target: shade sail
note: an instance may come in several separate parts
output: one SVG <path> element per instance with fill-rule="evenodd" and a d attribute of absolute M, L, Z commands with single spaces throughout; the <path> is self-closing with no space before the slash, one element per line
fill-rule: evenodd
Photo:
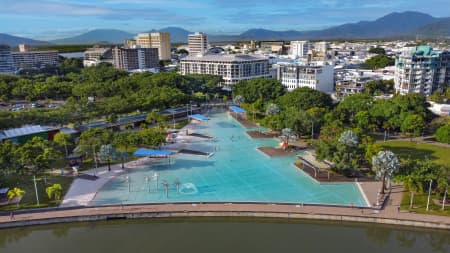
<path fill-rule="evenodd" d="M 247 111 L 237 106 L 231 106 L 228 108 L 237 113 L 246 113 Z"/>
<path fill-rule="evenodd" d="M 189 117 L 195 120 L 202 121 L 210 120 L 209 119 L 209 118 L 201 114 L 194 114 Z"/>
<path fill-rule="evenodd" d="M 168 156 L 172 154 L 173 152 L 170 150 L 161 150 L 143 149 L 138 149 L 132 154 L 135 156 L 150 156 L 159 157 Z"/>

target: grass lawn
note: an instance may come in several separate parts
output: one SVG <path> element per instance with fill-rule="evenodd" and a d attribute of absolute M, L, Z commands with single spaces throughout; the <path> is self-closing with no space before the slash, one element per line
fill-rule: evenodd
<path fill-rule="evenodd" d="M 62 197 L 66 194 L 73 180 L 73 177 L 67 177 L 58 175 L 50 174 L 46 174 L 47 185 L 45 185 L 43 177 L 39 177 L 37 181 L 37 185 L 40 204 L 39 207 L 36 203 L 36 198 L 33 180 L 33 175 L 9 175 L 1 178 L 0 180 L 2 187 L 7 187 L 11 188 L 18 187 L 26 191 L 20 203 L 20 209 L 34 208 L 43 207 L 56 206 L 55 201 L 49 199 L 45 191 L 46 187 L 55 184 L 61 184 L 63 191 Z M 0 209 L 2 211 L 17 210 L 17 204 L 11 204 L 13 205 L 1 206 Z"/>
<path fill-rule="evenodd" d="M 386 149 L 390 150 L 399 156 L 404 159 L 410 158 L 417 159 L 423 159 L 428 158 L 433 161 L 439 164 L 444 165 L 450 165 L 450 148 L 443 147 L 435 145 L 408 141 L 390 141 L 386 142 L 376 144 L 379 145 Z"/>
<path fill-rule="evenodd" d="M 429 209 L 429 211 L 426 211 L 427 198 L 427 194 L 425 193 L 416 194 L 418 193 L 414 194 L 413 207 L 412 211 L 419 213 L 427 214 L 440 215 L 450 216 L 450 207 L 446 206 L 445 210 L 443 212 L 441 209 L 442 206 L 434 203 L 433 199 L 436 200 L 441 200 L 442 202 L 442 197 L 440 196 L 435 195 L 431 195 Z M 401 208 L 403 210 L 411 210 L 409 209 L 410 201 L 410 191 L 405 191 L 402 197 Z"/>

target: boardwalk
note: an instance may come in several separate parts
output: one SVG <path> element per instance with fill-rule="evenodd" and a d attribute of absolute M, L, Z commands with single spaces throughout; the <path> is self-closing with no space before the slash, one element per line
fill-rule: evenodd
<path fill-rule="evenodd" d="M 219 216 L 269 217 L 290 218 L 304 218 L 347 221 L 356 221 L 419 226 L 450 229 L 450 218 L 443 216 L 436 216 L 404 212 L 399 212 L 398 209 L 401 199 L 402 190 L 399 188 L 393 191 L 386 207 L 380 211 L 371 209 L 359 208 L 304 205 L 280 204 L 222 203 L 194 204 L 148 204 L 124 206 L 112 206 L 70 209 L 30 213 L 16 214 L 12 220 L 7 213 L 0 217 L 0 227 L 11 227 L 17 225 L 36 224 L 40 224 L 56 222 L 68 222 L 78 220 L 104 220 L 109 218 L 127 217 L 131 218 L 150 217 L 174 217 Z M 22 223 L 27 220 L 29 223 Z"/>

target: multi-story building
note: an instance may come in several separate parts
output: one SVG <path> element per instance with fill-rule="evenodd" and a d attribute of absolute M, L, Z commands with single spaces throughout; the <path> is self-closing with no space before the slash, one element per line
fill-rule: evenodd
<path fill-rule="evenodd" d="M 416 46 L 418 47 L 404 48 L 401 53 L 396 59 L 395 78 L 395 86 L 396 92 L 402 94 L 417 93 L 428 96 L 432 94 L 434 91 L 441 90 L 441 91 L 450 85 L 450 52 L 446 51 L 435 51 L 429 46 Z"/>
<path fill-rule="evenodd" d="M 124 47 L 127 48 L 135 48 L 137 44 L 137 41 L 134 39 L 126 39 L 124 42 Z"/>
<path fill-rule="evenodd" d="M 117 46 L 113 48 L 113 63 L 114 67 L 128 71 L 150 69 L 159 68 L 158 48 L 122 48 Z"/>
<path fill-rule="evenodd" d="M 333 92 L 334 86 L 334 66 L 328 65 L 320 65 L 308 64 L 304 65 L 296 64 L 281 64 L 277 66 L 277 72 L 276 77 L 288 91 L 290 91 L 300 87 L 306 87 L 328 93 Z"/>
<path fill-rule="evenodd" d="M 202 55 L 206 54 L 208 46 L 208 42 L 207 35 L 203 33 L 199 32 L 196 32 L 196 33 L 188 35 L 188 40 L 189 54 L 192 56 Z"/>
<path fill-rule="evenodd" d="M 247 80 L 255 78 L 266 78 L 270 77 L 269 70 L 269 63 L 267 58 L 254 55 L 240 55 L 232 54 L 228 55 L 218 54 L 209 54 L 211 55 L 197 56 L 190 56 L 183 58 L 180 62 L 180 73 L 184 75 L 187 74 L 203 74 L 220 75 L 223 79 L 222 85 L 229 87 L 242 80 Z"/>
<path fill-rule="evenodd" d="M 313 45 L 312 44 L 310 41 L 291 41 L 290 46 L 290 56 L 293 58 L 299 58 L 306 57 L 309 51 L 313 49 Z"/>
<path fill-rule="evenodd" d="M 324 41 L 320 41 L 322 42 L 318 42 L 314 43 L 314 48 L 316 52 L 325 53 L 329 50 L 330 46 L 328 42 Z"/>
<path fill-rule="evenodd" d="M 103 62 L 107 62 L 112 63 L 112 51 L 110 47 L 104 48 L 96 46 L 88 49 L 84 52 L 83 65 L 86 67 L 92 66 L 96 66 L 100 63 Z"/>
<path fill-rule="evenodd" d="M 142 48 L 156 48 L 158 49 L 159 59 L 162 60 L 167 60 L 171 59 L 170 33 L 164 32 L 154 32 L 150 33 L 142 33 L 137 35 L 135 39 L 136 41 L 136 45 L 141 47 Z"/>
<path fill-rule="evenodd" d="M 30 45 L 26 44 L 19 44 L 18 46 L 19 48 L 19 52 L 27 52 L 32 50 L 32 47 Z"/>
<path fill-rule="evenodd" d="M 43 67 L 48 65 L 53 66 L 57 65 L 58 61 L 58 51 L 54 50 L 49 51 L 35 51 L 13 52 L 11 53 L 13 58 L 15 69 L 23 68 L 38 68 Z"/>
<path fill-rule="evenodd" d="M 0 45 L 0 73 L 12 73 L 15 71 L 14 66 L 13 57 L 12 59 L 11 51 L 10 47 L 7 45 Z"/>
<path fill-rule="evenodd" d="M 43 67 L 48 65 L 53 66 L 57 65 L 58 61 L 58 51 L 54 50 L 49 51 L 35 51 L 13 52 L 11 53 L 13 58 L 15 69 L 25 68 L 38 68 Z"/>
<path fill-rule="evenodd" d="M 362 93 L 364 90 L 366 85 L 366 81 L 354 79 L 350 79 L 346 80 L 337 80 L 335 84 L 336 96 L 338 99 L 342 99 L 350 95 Z"/>

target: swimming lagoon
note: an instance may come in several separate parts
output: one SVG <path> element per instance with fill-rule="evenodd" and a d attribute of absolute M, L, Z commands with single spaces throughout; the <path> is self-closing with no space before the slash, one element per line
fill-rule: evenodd
<path fill-rule="evenodd" d="M 177 154 L 171 157 L 170 162 L 166 159 L 150 162 L 145 168 L 131 169 L 111 180 L 102 187 L 90 204 L 94 205 L 117 204 L 153 203 L 188 202 L 254 202 L 341 205 L 368 206 L 362 193 L 356 183 L 344 183 L 320 184 L 293 165 L 296 159 L 295 153 L 291 156 L 271 158 L 256 149 L 263 146 L 277 146 L 278 142 L 274 139 L 251 139 L 246 133 L 249 129 L 244 128 L 233 118 L 226 113 L 216 113 L 208 115 L 211 120 L 197 124 L 195 132 L 215 137 L 215 139 L 193 138 L 185 144 L 186 148 L 215 154 L 209 157 L 184 154 Z"/>

